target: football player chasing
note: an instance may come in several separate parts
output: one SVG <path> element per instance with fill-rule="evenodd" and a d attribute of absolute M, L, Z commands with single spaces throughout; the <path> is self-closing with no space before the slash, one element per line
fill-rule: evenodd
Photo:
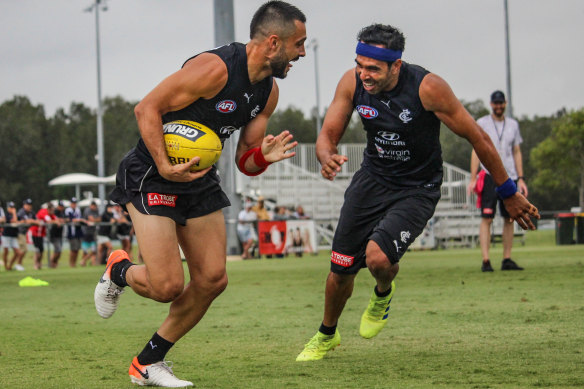
<path fill-rule="evenodd" d="M 371 339 L 380 332 L 387 322 L 400 260 L 410 245 L 422 231 L 433 214 L 439 198 L 442 179 L 442 164 L 439 131 L 441 122 L 458 135 L 468 140 L 483 163 L 491 173 L 510 216 L 524 229 L 535 229 L 530 217 L 539 217 L 538 210 L 518 192 L 514 182 L 509 178 L 491 141 L 465 109 L 443 79 L 419 66 L 407 63 L 401 59 L 406 40 L 399 30 L 389 25 L 374 24 L 359 31 L 356 52 L 356 67 L 346 72 L 339 82 L 332 102 L 327 112 L 316 146 L 317 156 L 322 166 L 321 174 L 325 179 L 333 180 L 347 160 L 346 156 L 338 154 L 337 147 L 355 108 L 360 115 L 367 135 L 367 143 L 361 168 L 355 174 L 347 191 L 332 245 L 331 270 L 326 281 L 324 314 L 320 328 L 297 357 L 296 361 L 310 361 L 322 359 L 326 353 L 340 344 L 341 338 L 337 325 L 343 309 L 353 290 L 355 276 L 361 268 L 367 267 L 376 281 L 368 306 L 361 317 L 360 336 Z"/>

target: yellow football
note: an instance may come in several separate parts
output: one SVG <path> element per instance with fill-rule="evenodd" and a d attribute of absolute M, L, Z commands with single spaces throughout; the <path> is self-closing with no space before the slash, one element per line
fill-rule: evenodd
<path fill-rule="evenodd" d="M 202 170 L 213 165 L 218 161 L 222 151 L 222 145 L 220 140 L 216 133 L 211 129 L 199 123 L 185 120 L 178 120 L 163 124 L 164 139 L 170 163 L 174 165 L 188 162 L 195 157 L 200 157 L 200 161 L 190 170 Z"/>

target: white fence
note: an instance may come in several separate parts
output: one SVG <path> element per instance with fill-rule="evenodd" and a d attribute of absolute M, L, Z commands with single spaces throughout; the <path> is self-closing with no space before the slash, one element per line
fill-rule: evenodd
<path fill-rule="evenodd" d="M 336 226 L 343 201 L 343 195 L 354 173 L 360 168 L 365 144 L 339 144 L 339 153 L 348 157 L 348 161 L 343 166 L 341 171 L 332 182 L 324 179 L 320 174 L 320 165 L 316 157 L 315 144 L 299 144 L 296 149 L 296 157 L 274 164 L 264 173 L 255 177 L 248 177 L 238 172 L 236 183 L 238 193 L 255 197 L 259 195 L 275 200 L 276 204 L 284 206 L 293 206 L 302 205 L 306 212 L 316 221 L 320 248 L 330 247 L 332 232 Z M 473 246 L 477 243 L 480 220 L 480 211 L 475 207 L 476 195 L 467 196 L 467 186 L 470 179 L 470 173 L 447 163 L 443 163 L 444 179 L 441 189 L 441 198 L 430 226 L 437 246 L 448 247 L 455 245 Z M 502 218 L 495 218 L 493 225 L 493 236 L 499 236 L 502 231 Z M 516 225 L 516 234 L 522 236 L 523 231 Z"/>

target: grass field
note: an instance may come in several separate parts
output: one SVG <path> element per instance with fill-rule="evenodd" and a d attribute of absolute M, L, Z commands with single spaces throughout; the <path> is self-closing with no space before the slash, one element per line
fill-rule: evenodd
<path fill-rule="evenodd" d="M 459 249 L 408 253 L 403 259 L 388 325 L 375 339 L 365 340 L 358 336 L 359 320 L 374 284 L 366 269 L 357 278 L 355 290 L 339 323 L 342 345 L 321 361 L 297 364 L 295 357 L 318 328 L 322 315 L 324 281 L 329 269 L 328 255 L 228 263 L 230 284 L 198 326 L 175 346 L 168 355 L 178 376 L 192 381 L 200 388 L 483 388 L 584 387 L 584 246 L 555 246 L 553 231 L 528 232 L 526 246 L 516 245 L 513 258 L 527 269 L 522 272 L 499 272 L 501 244 L 493 249 L 494 273 L 481 274 L 479 249 Z M 139 352 L 165 316 L 168 306 L 144 299 L 129 291 L 123 296 L 120 309 L 111 319 L 103 320 L 95 312 L 92 295 L 103 267 L 68 268 L 63 266 L 55 270 L 0 272 L 0 388 L 131 388 L 127 372 L 131 358 Z M 17 282 L 27 274 L 51 282 L 49 287 L 19 288 Z"/>

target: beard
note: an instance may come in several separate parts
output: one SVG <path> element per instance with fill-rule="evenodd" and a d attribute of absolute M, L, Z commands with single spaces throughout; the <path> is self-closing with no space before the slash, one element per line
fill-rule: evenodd
<path fill-rule="evenodd" d="M 505 108 L 499 107 L 493 109 L 493 112 L 496 117 L 503 117 L 505 110 Z"/>
<path fill-rule="evenodd" d="M 289 62 L 285 59 L 287 58 L 280 57 L 274 62 L 270 64 L 272 72 L 272 76 L 277 78 L 284 79 L 287 75 L 287 70 L 286 70 Z"/>
<path fill-rule="evenodd" d="M 287 68 L 290 61 L 287 57 L 285 51 L 284 47 L 282 47 L 276 58 L 270 64 L 272 72 L 272 76 L 277 78 L 284 79 L 287 75 Z"/>

